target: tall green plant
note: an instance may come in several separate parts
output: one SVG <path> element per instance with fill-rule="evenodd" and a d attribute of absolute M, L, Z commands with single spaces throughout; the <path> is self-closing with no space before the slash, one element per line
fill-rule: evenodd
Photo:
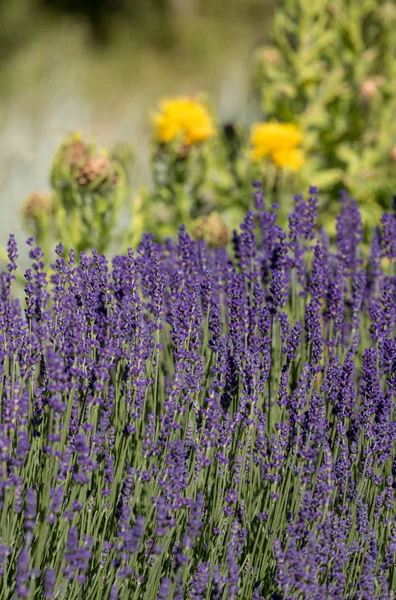
<path fill-rule="evenodd" d="M 127 201 L 128 166 L 133 157 L 127 148 L 119 145 L 114 148 L 111 153 L 100 149 L 92 142 L 85 142 L 77 131 L 68 137 L 60 146 L 55 155 L 51 169 L 50 177 L 52 193 L 34 192 L 28 196 L 23 206 L 22 213 L 26 229 L 46 252 L 47 258 L 51 253 L 51 248 L 61 239 L 67 249 L 75 248 L 77 252 L 94 249 L 104 252 L 111 250 L 113 245 L 120 246 L 122 238 L 130 233 L 119 228 L 123 209 Z"/>
<path fill-rule="evenodd" d="M 297 121 L 304 129 L 304 147 L 309 158 L 305 174 L 309 182 L 334 194 L 343 186 L 359 199 L 366 222 L 373 218 L 377 220 L 383 206 L 387 204 L 396 187 L 396 48 L 396 4 L 383 0 L 322 0 L 316 3 L 309 0 L 279 0 L 272 31 L 272 46 L 260 49 L 257 54 L 255 81 L 259 91 L 263 110 L 267 119 L 275 118 L 281 121 Z"/>

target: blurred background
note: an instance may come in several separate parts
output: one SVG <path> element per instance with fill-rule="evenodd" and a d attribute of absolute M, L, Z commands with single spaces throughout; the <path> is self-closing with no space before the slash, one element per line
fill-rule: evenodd
<path fill-rule="evenodd" d="M 79 129 L 87 136 L 94 135 L 104 147 L 120 141 L 131 143 L 136 150 L 134 176 L 139 183 L 148 184 L 150 177 L 150 116 L 161 96 L 207 92 L 221 122 L 250 122 L 259 111 L 252 94 L 250 60 L 255 49 L 267 41 L 274 11 L 274 0 L 140 0 L 0 0 L 0 245 L 6 245 L 9 232 L 14 232 L 21 246 L 27 236 L 21 225 L 20 208 L 29 191 L 48 188 L 48 175 L 55 150 L 66 135 Z"/>

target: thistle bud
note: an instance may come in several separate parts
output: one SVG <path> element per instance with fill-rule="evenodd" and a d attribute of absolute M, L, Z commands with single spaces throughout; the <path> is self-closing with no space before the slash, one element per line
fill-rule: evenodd
<path fill-rule="evenodd" d="M 273 46 L 264 46 L 258 50 L 257 56 L 259 61 L 264 64 L 271 65 L 275 66 L 280 64 L 282 58 L 281 54 L 277 48 Z"/>
<path fill-rule="evenodd" d="M 56 190 L 63 190 L 69 187 L 75 175 L 91 154 L 90 148 L 82 139 L 80 133 L 73 133 L 59 147 L 55 156 L 51 171 L 51 183 Z"/>
<path fill-rule="evenodd" d="M 76 174 L 76 179 L 79 186 L 84 187 L 88 186 L 97 181 L 98 183 L 98 188 L 111 188 L 117 185 L 118 181 L 118 176 L 113 162 L 104 156 L 96 155 L 98 156 L 89 156 L 85 161 Z"/>
<path fill-rule="evenodd" d="M 80 135 L 78 133 L 74 133 L 69 140 L 64 143 L 61 147 L 61 160 L 72 170 L 76 169 L 85 161 L 89 154 L 89 149 L 86 143 L 82 140 Z"/>
<path fill-rule="evenodd" d="M 359 94 L 361 99 L 368 102 L 377 96 L 382 83 L 382 78 L 378 77 L 373 77 L 375 78 L 370 78 L 362 82 L 359 89 Z"/>
<path fill-rule="evenodd" d="M 228 241 L 228 230 L 221 216 L 218 212 L 214 211 L 210 215 L 202 217 L 199 219 L 193 231 L 193 237 L 197 240 L 204 240 L 208 246 L 216 247 L 219 246 L 225 246 Z"/>
<path fill-rule="evenodd" d="M 37 219 L 41 216 L 45 214 L 50 214 L 54 212 L 54 203 L 53 196 L 47 192 L 35 191 L 28 195 L 23 205 L 22 209 L 23 215 L 25 219 Z"/>
<path fill-rule="evenodd" d="M 388 24 L 396 19 L 396 9 L 395 5 L 393 1 L 388 1 L 390 2 L 385 2 L 381 8 L 379 10 L 379 14 L 383 21 L 384 22 L 388 23 Z"/>
<path fill-rule="evenodd" d="M 26 229 L 36 240 L 40 247 L 46 251 L 48 248 L 48 243 L 54 223 L 55 211 L 55 200 L 51 193 L 36 191 L 29 194 L 22 206 L 22 216 Z"/>

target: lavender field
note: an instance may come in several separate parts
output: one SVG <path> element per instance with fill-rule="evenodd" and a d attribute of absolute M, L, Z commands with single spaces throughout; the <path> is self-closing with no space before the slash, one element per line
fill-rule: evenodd
<path fill-rule="evenodd" d="M 0 600 L 396 600 L 396 2 L 387 0 L 89 0 L 0 0 Z"/>
<path fill-rule="evenodd" d="M 177 239 L 159 243 L 146 233 L 137 249 L 109 259 L 97 252 L 67 253 L 59 242 L 51 269 L 33 239 L 28 240 L 31 265 L 25 274 L 25 301 L 15 300 L 18 249 L 12 235 L 8 244 L 9 267 L 1 274 L 0 593 L 1 599 L 119 600 L 344 599 L 392 599 L 396 590 L 396 456 L 395 452 L 396 340 L 396 212 L 383 212 L 380 226 L 373 229 L 368 252 L 363 252 L 363 229 L 357 202 L 342 193 L 334 243 L 317 223 L 318 200 L 316 187 L 304 196 L 296 196 L 285 229 L 277 223 L 277 205 L 267 201 L 258 182 L 253 189 L 252 207 L 232 241 L 232 249 L 207 247 L 204 241 L 194 241 L 182 225 Z"/>

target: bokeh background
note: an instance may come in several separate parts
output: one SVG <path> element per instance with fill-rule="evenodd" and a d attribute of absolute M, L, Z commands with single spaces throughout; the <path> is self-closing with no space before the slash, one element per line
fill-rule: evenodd
<path fill-rule="evenodd" d="M 14 232 L 21 246 L 27 236 L 21 227 L 20 208 L 29 191 L 48 188 L 48 173 L 55 150 L 67 134 L 77 129 L 88 136 L 95 135 L 101 144 L 108 145 L 120 140 L 130 143 L 136 148 L 134 175 L 136 183 L 149 183 L 150 115 L 161 96 L 207 92 L 221 121 L 249 122 L 260 109 L 252 94 L 250 60 L 255 49 L 267 41 L 274 11 L 274 0 L 139 0 L 0 0 L 0 246 L 6 244 L 9 232 Z"/>

